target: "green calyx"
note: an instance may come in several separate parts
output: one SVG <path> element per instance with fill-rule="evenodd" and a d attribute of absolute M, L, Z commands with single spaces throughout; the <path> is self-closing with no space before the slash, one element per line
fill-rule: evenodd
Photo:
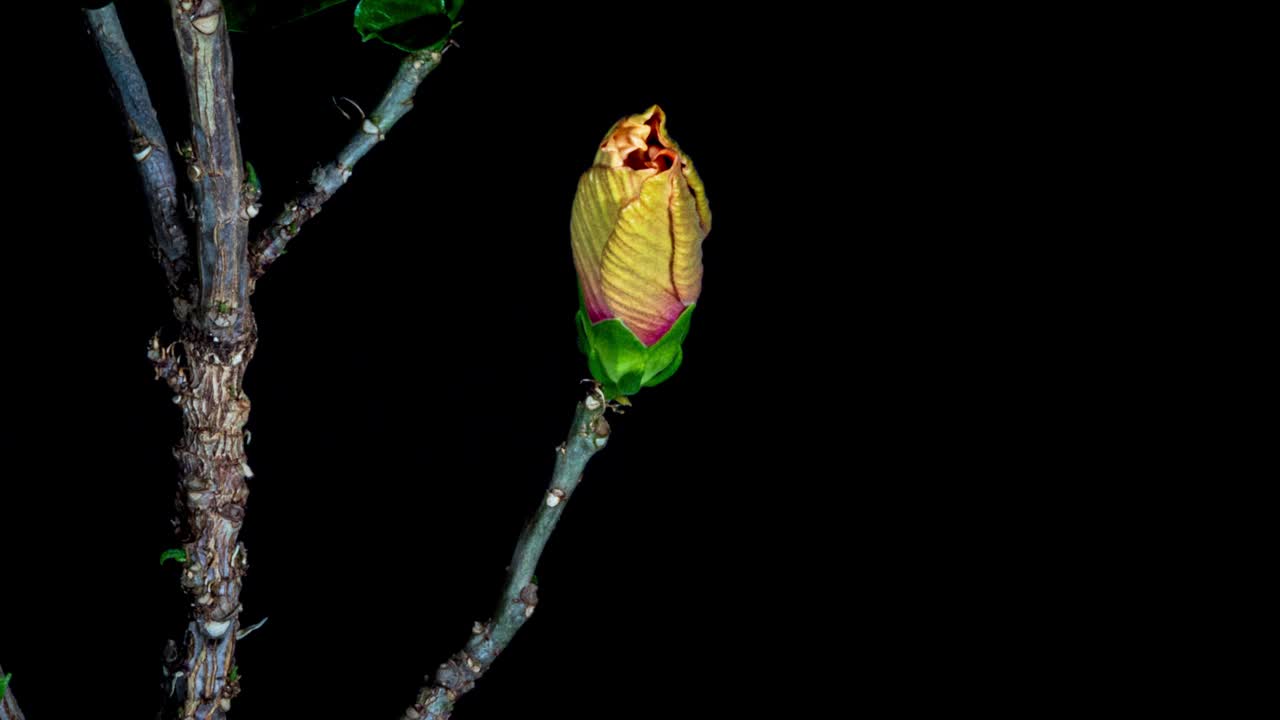
<path fill-rule="evenodd" d="M 691 316 L 696 305 L 690 305 L 682 313 L 665 335 L 648 348 L 619 319 L 609 319 L 593 324 L 589 322 L 585 308 L 580 307 L 577 317 L 579 347 L 587 357 L 592 375 L 601 385 L 608 400 L 623 399 L 638 392 L 640 388 L 656 386 L 673 375 L 682 363 L 682 344 L 689 330 Z"/>

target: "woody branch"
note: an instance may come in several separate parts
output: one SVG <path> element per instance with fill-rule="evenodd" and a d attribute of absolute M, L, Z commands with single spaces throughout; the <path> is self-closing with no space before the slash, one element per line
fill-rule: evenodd
<path fill-rule="evenodd" d="M 424 50 L 412 53 L 403 60 L 393 80 L 377 106 L 363 121 L 360 127 L 334 161 L 316 170 L 311 176 L 309 189 L 296 199 L 286 203 L 284 209 L 255 241 L 250 260 L 253 279 L 260 277 L 272 262 L 285 252 L 287 244 L 297 235 L 302 225 L 320 212 L 322 205 L 340 189 L 351 176 L 355 166 L 391 129 L 413 106 L 415 93 L 422 82 L 441 63 L 443 51 Z"/>
<path fill-rule="evenodd" d="M 141 178 L 153 225 L 152 248 L 165 273 L 171 292 L 180 293 L 188 269 L 188 237 L 181 218 L 175 174 L 167 143 L 151 101 L 147 86 L 126 39 L 114 5 L 110 4 L 95 10 L 85 10 L 86 24 L 100 51 L 110 78 L 111 92 L 117 103 L 128 134 L 129 148 Z"/>
<path fill-rule="evenodd" d="M 537 588 L 532 579 L 543 550 L 572 494 L 581 481 L 587 463 L 608 442 L 610 427 L 604 416 L 608 404 L 599 388 L 593 388 L 589 395 L 578 404 L 566 442 L 558 448 L 552 479 L 536 511 L 518 539 L 500 598 L 492 618 L 486 623 L 474 623 L 470 637 L 463 648 L 442 665 L 421 689 L 414 704 L 404 711 L 400 720 L 448 720 L 457 700 L 474 686 L 533 613 L 538 602 Z"/>

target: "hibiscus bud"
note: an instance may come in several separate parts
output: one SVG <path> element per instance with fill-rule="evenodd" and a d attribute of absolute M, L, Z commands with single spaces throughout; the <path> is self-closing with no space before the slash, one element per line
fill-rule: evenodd
<path fill-rule="evenodd" d="M 691 161 L 665 132 L 665 113 L 656 105 L 644 112 L 618 121 L 604 137 L 592 167 L 580 178 L 571 219 L 572 250 L 580 286 L 579 345 L 588 358 L 590 370 L 609 398 L 623 399 L 643 387 L 656 385 L 671 376 L 683 361 L 681 348 L 700 289 L 703 271 L 701 245 L 710 228 L 710 212 L 702 184 Z"/>

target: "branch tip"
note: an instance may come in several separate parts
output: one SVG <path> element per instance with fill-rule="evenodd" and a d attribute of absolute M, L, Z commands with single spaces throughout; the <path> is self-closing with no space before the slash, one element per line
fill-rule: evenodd
<path fill-rule="evenodd" d="M 388 132 L 411 108 L 411 100 L 424 79 L 439 66 L 443 54 L 422 52 L 407 56 L 375 109 L 367 115 L 361 107 L 347 98 L 341 98 L 359 111 L 362 119 L 361 125 L 335 159 L 312 174 L 310 189 L 297 199 L 285 204 L 285 209 L 259 236 L 254 243 L 250 257 L 251 274 L 256 281 L 278 257 L 284 254 L 286 247 L 302 225 L 319 213 L 323 206 L 351 177 L 353 168 L 372 148 L 385 139 Z M 350 117 L 339 105 L 337 110 Z M 333 102 L 337 107 L 339 98 L 334 97 Z"/>

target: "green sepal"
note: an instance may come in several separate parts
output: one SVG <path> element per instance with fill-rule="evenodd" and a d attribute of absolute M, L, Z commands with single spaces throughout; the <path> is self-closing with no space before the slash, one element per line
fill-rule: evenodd
<path fill-rule="evenodd" d="M 594 378 L 600 383 L 607 398 L 611 400 L 635 394 L 643 387 L 655 386 L 671 377 L 683 362 L 682 344 L 687 336 L 695 304 L 685 309 L 667 333 L 653 345 L 646 347 L 620 319 L 612 318 L 593 324 L 589 323 L 585 308 L 580 306 L 577 322 L 580 349 L 587 355 L 589 368 Z"/>
<path fill-rule="evenodd" d="M 579 350 L 585 355 L 590 355 L 590 329 L 585 310 L 584 298 L 582 293 L 581 284 L 578 285 L 579 311 L 576 316 L 576 322 L 578 346 Z"/>
<path fill-rule="evenodd" d="M 453 32 L 460 24 L 457 19 L 465 0 L 360 0 L 354 11 L 354 25 L 364 41 L 376 39 L 406 52 L 429 51 L 439 51 L 448 43 Z"/>
<path fill-rule="evenodd" d="M 644 387 L 652 387 L 657 385 L 669 378 L 677 371 L 682 362 L 682 348 L 677 348 L 676 354 L 673 360 L 664 368 L 655 375 L 644 381 Z"/>
<path fill-rule="evenodd" d="M 647 349 L 643 386 L 650 387 L 656 385 L 667 379 L 675 372 L 682 360 L 682 345 L 689 331 L 693 306 L 691 305 L 685 309 L 665 335 Z"/>
<path fill-rule="evenodd" d="M 4 697 L 8 685 L 12 677 L 12 673 L 8 673 L 0 677 L 0 700 Z"/>

